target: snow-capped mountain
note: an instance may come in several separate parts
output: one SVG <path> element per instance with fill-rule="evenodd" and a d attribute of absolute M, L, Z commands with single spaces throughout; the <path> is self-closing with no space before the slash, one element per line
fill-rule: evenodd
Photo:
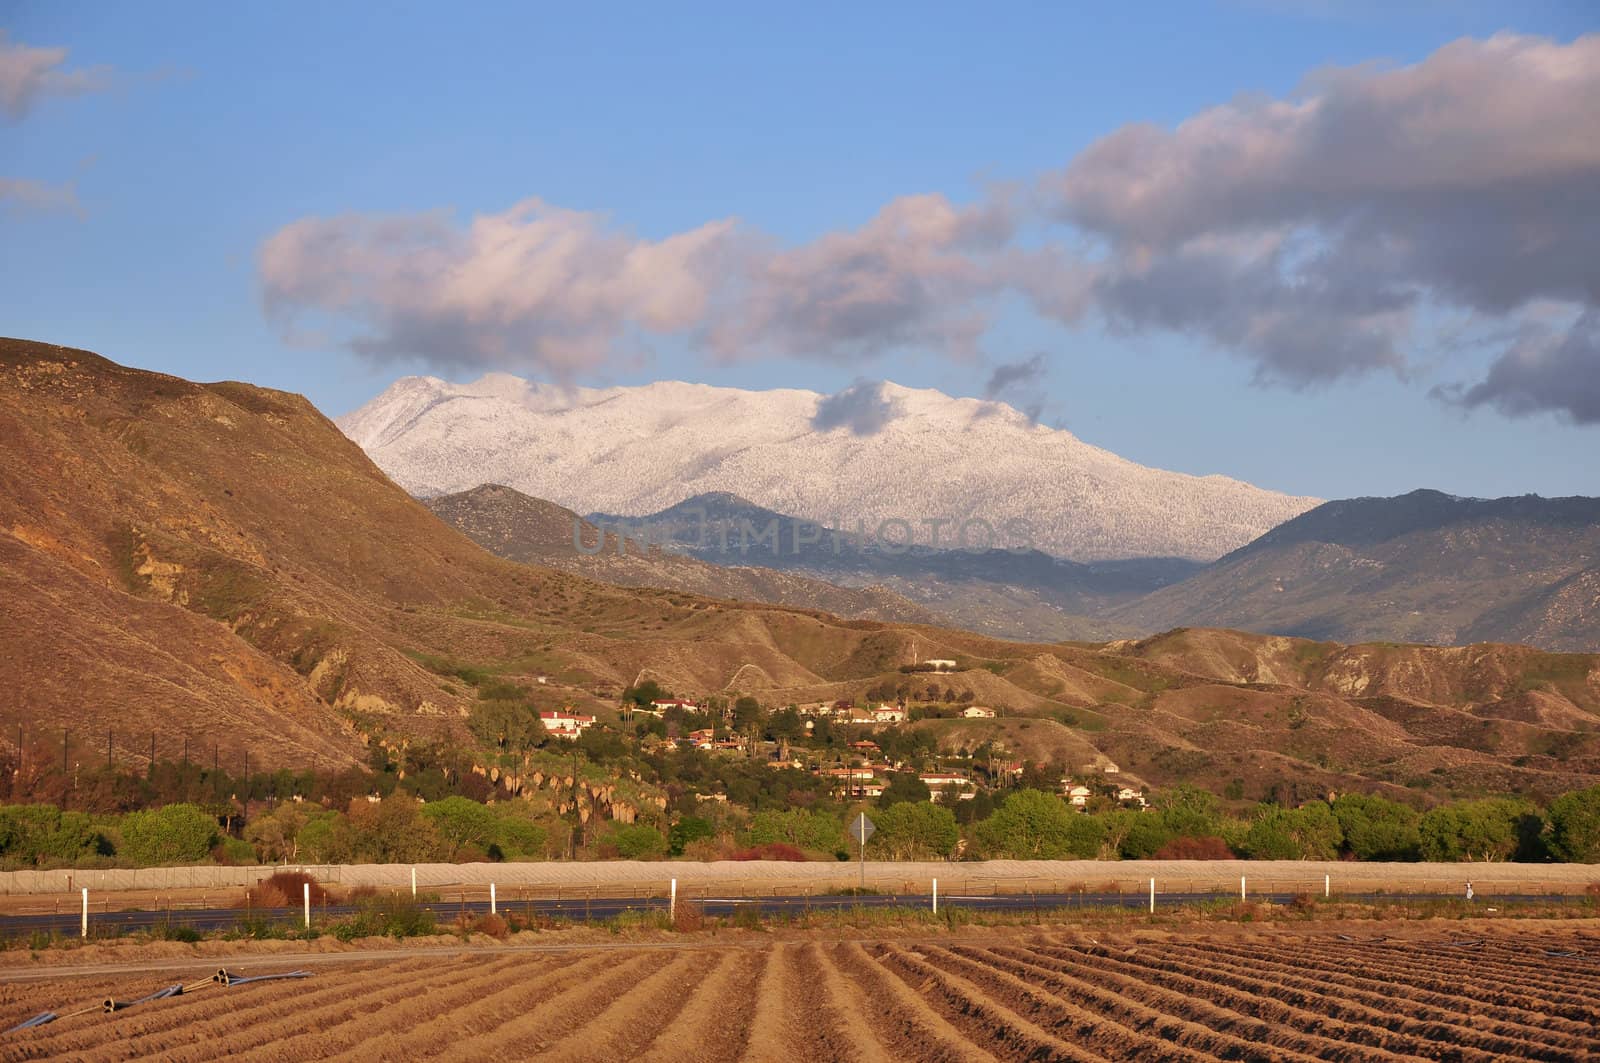
<path fill-rule="evenodd" d="M 650 514 L 701 492 L 727 491 L 776 511 L 896 542 L 905 538 L 904 521 L 927 543 L 930 520 L 939 521 L 939 545 L 1029 547 L 1078 561 L 1163 556 L 1213 560 L 1317 504 L 1317 499 L 1283 495 L 1218 475 L 1200 477 L 1147 468 L 1083 442 L 1067 431 L 1038 425 L 1010 406 L 885 383 L 879 392 L 881 429 L 865 435 L 844 427 L 820 430 L 813 422 L 824 395 L 801 389 L 757 391 L 678 382 L 601 389 L 565 388 L 494 373 L 466 385 L 428 377 L 406 377 L 337 423 L 389 476 L 417 496 L 433 496 L 496 482 L 582 512 Z M 982 524 L 970 524 L 965 545 L 957 540 L 958 525 L 979 519 L 996 531 L 991 545 Z"/>

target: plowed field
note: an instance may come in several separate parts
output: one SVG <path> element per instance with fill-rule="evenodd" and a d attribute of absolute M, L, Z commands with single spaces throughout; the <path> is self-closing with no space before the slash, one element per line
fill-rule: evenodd
<path fill-rule="evenodd" d="M 1366 931 L 989 934 L 899 941 L 769 940 L 756 936 L 601 949 L 485 949 L 314 964 L 312 978 L 203 989 L 110 1014 L 98 1010 L 0 1037 L 0 1059 L 342 1059 L 761 1060 L 1213 1059 L 1330 1060 L 1572 1060 L 1600 1056 L 1600 929 L 1510 926 L 1489 931 L 1414 929 L 1402 938 Z M 129 1000 L 192 975 L 161 971 L 67 975 L 0 982 L 0 1017 L 11 1023 L 48 1009 L 65 1013 L 108 996 Z M 291 961 L 260 957 L 233 966 L 247 974 L 289 969 Z"/>

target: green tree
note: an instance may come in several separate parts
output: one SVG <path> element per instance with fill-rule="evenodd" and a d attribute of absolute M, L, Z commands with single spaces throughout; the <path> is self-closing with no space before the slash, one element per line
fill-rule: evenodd
<path fill-rule="evenodd" d="M 670 856 L 682 856 L 688 845 L 697 840 L 715 837 L 715 831 L 711 822 L 705 818 L 686 816 L 670 827 L 668 834 L 668 851 Z"/>
<path fill-rule="evenodd" d="M 499 827 L 498 816 L 485 805 L 460 796 L 452 796 L 422 805 L 420 812 L 432 822 L 446 859 L 453 862 L 465 854 L 478 855 L 486 851 L 496 840 Z"/>
<path fill-rule="evenodd" d="M 1557 798 L 1550 804 L 1547 814 L 1549 826 L 1549 846 L 1552 853 L 1558 860 L 1574 863 L 1600 863 L 1600 785 L 1586 789 L 1567 793 Z"/>
<path fill-rule="evenodd" d="M 1293 810 L 1274 805 L 1260 805 L 1247 831 L 1244 842 L 1246 850 L 1252 858 L 1272 860 L 1330 860 L 1336 858 L 1342 839 L 1341 827 L 1326 802 L 1315 801 Z"/>
<path fill-rule="evenodd" d="M 284 802 L 270 813 L 252 819 L 244 828 L 244 838 L 252 847 L 257 860 L 266 863 L 298 860 L 298 836 L 308 820 L 306 815 L 294 802 Z"/>
<path fill-rule="evenodd" d="M 1454 803 L 1429 810 L 1419 821 L 1420 852 L 1424 860 L 1445 862 L 1462 861 L 1508 861 L 1516 854 L 1522 842 L 1528 817 L 1538 818 L 1526 802 L 1508 798 L 1492 798 Z"/>
<path fill-rule="evenodd" d="M 640 683 L 625 690 L 622 695 L 622 701 L 642 707 L 650 707 L 654 701 L 671 699 L 672 695 L 664 689 L 653 679 L 646 679 Z"/>
<path fill-rule="evenodd" d="M 1011 794 L 989 818 L 978 824 L 976 834 L 981 849 L 990 857 L 1022 859 L 1088 859 L 1096 855 L 1106 828 L 1098 819 L 1075 812 L 1057 796 L 1034 789 L 1022 789 Z"/>
<path fill-rule="evenodd" d="M 52 804 L 0 806 L 0 852 L 7 861 L 30 866 L 75 863 L 88 856 L 109 848 L 109 844 L 87 814 L 80 812 L 64 812 Z"/>
<path fill-rule="evenodd" d="M 768 810 L 756 813 L 752 818 L 747 829 L 748 841 L 753 845 L 783 843 L 807 850 L 829 853 L 838 851 L 844 848 L 846 838 L 843 825 L 839 819 L 827 813 L 795 809 L 791 810 Z"/>
<path fill-rule="evenodd" d="M 890 774 L 889 782 L 880 796 L 878 804 L 885 809 L 895 804 L 906 802 L 915 802 L 926 803 L 931 801 L 931 791 L 916 772 L 895 772 Z"/>
<path fill-rule="evenodd" d="M 892 859 L 946 858 L 953 853 L 959 840 L 959 832 L 953 813 L 943 806 L 929 802 L 904 801 L 883 810 L 875 816 L 876 832 L 871 841 L 871 847 L 887 851 Z"/>
<path fill-rule="evenodd" d="M 643 860 L 658 859 L 667 853 L 667 840 L 657 828 L 648 825 L 636 824 L 614 827 L 607 839 L 615 846 L 621 858 L 631 860 Z"/>
<path fill-rule="evenodd" d="M 1154 794 L 1152 805 L 1161 815 L 1165 827 L 1175 836 L 1200 837 L 1216 836 L 1219 832 L 1221 816 L 1219 802 L 1215 795 L 1188 784 L 1183 784 Z"/>
<path fill-rule="evenodd" d="M 427 862 L 438 858 L 444 848 L 431 818 L 423 814 L 416 798 L 397 792 L 376 802 L 359 799 L 352 801 L 346 814 L 347 843 L 339 846 L 348 852 L 344 859 L 354 862 L 395 863 Z"/>
<path fill-rule="evenodd" d="M 140 866 L 160 866 L 197 863 L 206 859 L 218 840 L 218 824 L 215 816 L 194 805 L 177 803 L 156 810 L 129 813 L 122 819 L 121 830 L 123 845 L 121 853 Z"/>
<path fill-rule="evenodd" d="M 1357 859 L 1368 861 L 1403 861 L 1416 859 L 1421 841 L 1418 825 L 1422 816 L 1414 808 L 1373 795 L 1346 794 L 1336 798 L 1331 807 L 1343 833 L 1345 850 Z"/>

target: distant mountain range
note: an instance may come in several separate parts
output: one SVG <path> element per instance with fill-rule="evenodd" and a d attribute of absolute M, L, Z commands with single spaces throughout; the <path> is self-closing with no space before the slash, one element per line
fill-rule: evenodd
<path fill-rule="evenodd" d="M 621 586 L 665 588 L 713 597 L 772 603 L 825 611 L 848 617 L 923 623 L 946 622 L 940 615 L 880 586 L 846 587 L 775 568 L 750 565 L 716 564 L 652 546 L 644 541 L 603 531 L 572 511 L 500 485 L 485 485 L 466 492 L 423 499 L 429 509 L 483 547 L 506 559 L 560 569 Z"/>
<path fill-rule="evenodd" d="M 725 491 L 781 513 L 883 535 L 884 539 L 931 541 L 930 521 L 949 521 L 940 530 L 944 544 L 960 543 L 960 523 L 981 520 L 995 532 L 992 542 L 981 524 L 967 525 L 965 544 L 1033 548 L 1047 555 L 1083 562 L 1154 557 L 1212 561 L 1316 504 L 1316 499 L 1289 497 L 1221 476 L 1198 477 L 1146 468 L 1079 440 L 1069 432 L 1039 425 L 1008 405 L 885 384 L 865 398 L 870 414 L 850 426 L 826 427 L 829 397 L 802 390 L 753 391 L 674 382 L 604 389 L 560 388 L 496 374 L 462 386 L 429 377 L 407 377 L 337 423 L 395 481 L 417 496 L 448 494 L 495 482 L 578 511 L 653 514 L 695 495 Z"/>
<path fill-rule="evenodd" d="M 1378 643 L 1354 646 L 1193 628 L 1111 644 L 1015 642 L 922 624 L 841 618 L 814 610 L 705 597 L 688 591 L 626 587 L 492 556 L 402 491 L 302 397 L 235 382 L 201 384 L 120 366 L 82 350 L 0 339 L 0 664 L 0 749 L 27 765 L 56 762 L 65 730 L 73 763 L 99 764 L 108 730 L 120 761 L 143 768 L 152 734 L 163 759 L 207 748 L 236 771 L 246 750 L 257 768 L 355 765 L 381 747 L 470 757 L 508 793 L 544 784 L 475 737 L 470 724 L 503 684 L 517 685 L 538 708 L 572 706 L 616 724 L 617 693 L 644 675 L 685 696 L 753 694 L 769 705 L 864 698 L 885 684 L 923 683 L 900 668 L 934 657 L 958 662 L 936 681 L 942 693 L 1000 709 L 997 719 L 929 719 L 910 725 L 948 751 L 998 740 L 1018 756 L 1084 771 L 1114 761 L 1127 779 L 1293 797 L 1356 789 L 1386 792 L 1554 794 L 1600 781 L 1600 655 L 1558 655 L 1518 646 L 1435 648 Z M 526 515 L 553 536 L 571 515 L 537 506 Z M 485 526 L 485 541 L 522 534 Z"/>
<path fill-rule="evenodd" d="M 1143 630 L 1181 625 L 1223 625 L 1311 638 L 1455 644 L 1484 641 L 1520 642 L 1552 649 L 1586 651 L 1600 648 L 1600 499 L 1526 496 L 1489 500 L 1461 498 L 1421 489 L 1396 498 L 1365 498 L 1327 503 L 1284 524 L 1184 580 L 1104 612 L 1106 619 Z"/>

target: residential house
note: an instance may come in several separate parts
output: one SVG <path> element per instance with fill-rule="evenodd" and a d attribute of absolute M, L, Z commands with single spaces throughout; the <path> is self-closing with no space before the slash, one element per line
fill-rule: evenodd
<path fill-rule="evenodd" d="M 962 717 L 970 719 L 985 718 L 995 718 L 996 714 L 995 709 L 983 706 L 969 706 L 962 710 Z"/>
<path fill-rule="evenodd" d="M 581 715 L 560 711 L 540 711 L 539 718 L 546 731 L 557 737 L 574 740 L 585 730 L 596 722 L 596 717 Z"/>
<path fill-rule="evenodd" d="M 872 718 L 874 723 L 895 724 L 906 722 L 906 711 L 902 708 L 885 703 L 872 711 Z"/>
<path fill-rule="evenodd" d="M 1064 794 L 1070 804 L 1077 808 L 1082 809 L 1086 808 L 1089 799 L 1092 795 L 1092 790 L 1087 786 L 1080 784 L 1073 784 L 1065 787 Z"/>

